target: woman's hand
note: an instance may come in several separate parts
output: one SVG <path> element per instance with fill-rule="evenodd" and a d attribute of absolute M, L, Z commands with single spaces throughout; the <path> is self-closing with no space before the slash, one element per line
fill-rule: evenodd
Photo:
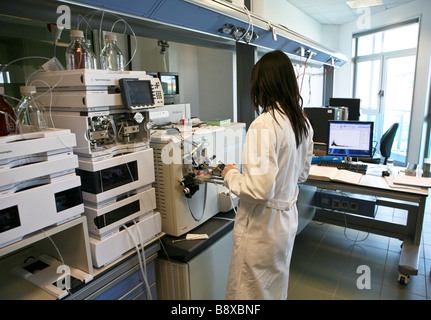
<path fill-rule="evenodd" d="M 233 170 L 231 169 L 239 170 L 238 166 L 235 164 L 228 164 L 228 166 L 227 164 L 222 172 L 222 174 L 223 180 L 226 175 L 228 171 Z"/>

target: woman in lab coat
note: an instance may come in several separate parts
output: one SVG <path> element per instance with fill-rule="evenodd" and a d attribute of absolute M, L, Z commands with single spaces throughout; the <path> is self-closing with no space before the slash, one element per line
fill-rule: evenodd
<path fill-rule="evenodd" d="M 296 203 L 298 192 L 298 183 L 304 182 L 308 176 L 313 151 L 312 128 L 302 110 L 302 102 L 291 60 L 282 52 L 277 50 L 265 54 L 253 68 L 250 85 L 253 107 L 259 115 L 252 123 L 247 132 L 246 143 L 244 147 L 242 174 L 236 165 L 228 164 L 222 174 L 225 184 L 233 194 L 240 198 L 233 233 L 234 244 L 225 299 L 287 299 L 290 260 L 298 225 L 298 217 Z"/>

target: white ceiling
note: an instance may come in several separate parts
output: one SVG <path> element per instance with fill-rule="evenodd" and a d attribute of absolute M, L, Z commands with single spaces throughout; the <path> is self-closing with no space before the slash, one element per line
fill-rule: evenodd
<path fill-rule="evenodd" d="M 349 7 L 346 3 L 346 0 L 286 0 L 322 24 L 332 24 L 337 25 L 356 20 L 359 16 L 363 15 L 363 11 L 358 11 Z M 385 10 L 413 1 L 414 0 L 383 0 L 383 5 L 372 7 L 370 6 L 371 14 Z"/>

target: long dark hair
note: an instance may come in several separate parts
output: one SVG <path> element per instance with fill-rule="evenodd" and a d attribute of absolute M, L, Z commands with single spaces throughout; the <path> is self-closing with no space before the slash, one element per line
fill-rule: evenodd
<path fill-rule="evenodd" d="M 302 136 L 308 136 L 309 131 L 308 124 L 302 108 L 303 101 L 300 95 L 298 86 L 292 62 L 286 54 L 279 50 L 275 50 L 267 53 L 261 57 L 254 67 L 251 74 L 250 90 L 253 107 L 258 115 L 260 112 L 259 105 L 262 109 L 262 113 L 271 111 L 274 117 L 274 110 L 278 110 L 289 118 L 295 135 L 296 145 L 298 147 L 302 140 Z"/>

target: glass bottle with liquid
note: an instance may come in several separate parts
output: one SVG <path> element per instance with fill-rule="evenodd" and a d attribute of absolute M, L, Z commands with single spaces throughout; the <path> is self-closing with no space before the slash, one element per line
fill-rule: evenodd
<path fill-rule="evenodd" d="M 105 70 L 120 71 L 124 71 L 124 57 L 121 51 L 118 47 L 116 43 L 117 43 L 116 35 L 112 34 L 105 35 L 105 45 L 101 52 L 101 56 L 100 58 L 101 64 L 101 68 Z"/>
<path fill-rule="evenodd" d="M 48 128 L 46 116 L 45 108 L 33 98 L 33 94 L 36 93 L 36 87 L 32 86 L 20 86 L 20 92 L 22 97 L 16 108 L 17 122 L 17 133 L 24 133 L 42 131 Z"/>
<path fill-rule="evenodd" d="M 84 35 L 83 31 L 79 30 L 71 30 L 70 32 L 71 42 L 66 50 L 66 66 L 67 70 L 84 69 L 94 69 L 91 56 L 90 51 L 86 45 L 84 39 Z"/>
<path fill-rule="evenodd" d="M 96 56 L 92 48 L 91 41 L 92 40 L 86 39 L 85 42 L 86 45 L 89 51 L 89 52 L 91 59 L 91 68 L 94 69 L 98 69 L 97 57 Z"/>
<path fill-rule="evenodd" d="M 15 112 L 13 108 L 6 100 L 3 95 L 0 95 L 0 136 L 5 136 L 11 133 L 15 133 L 16 131 L 16 117 Z"/>

